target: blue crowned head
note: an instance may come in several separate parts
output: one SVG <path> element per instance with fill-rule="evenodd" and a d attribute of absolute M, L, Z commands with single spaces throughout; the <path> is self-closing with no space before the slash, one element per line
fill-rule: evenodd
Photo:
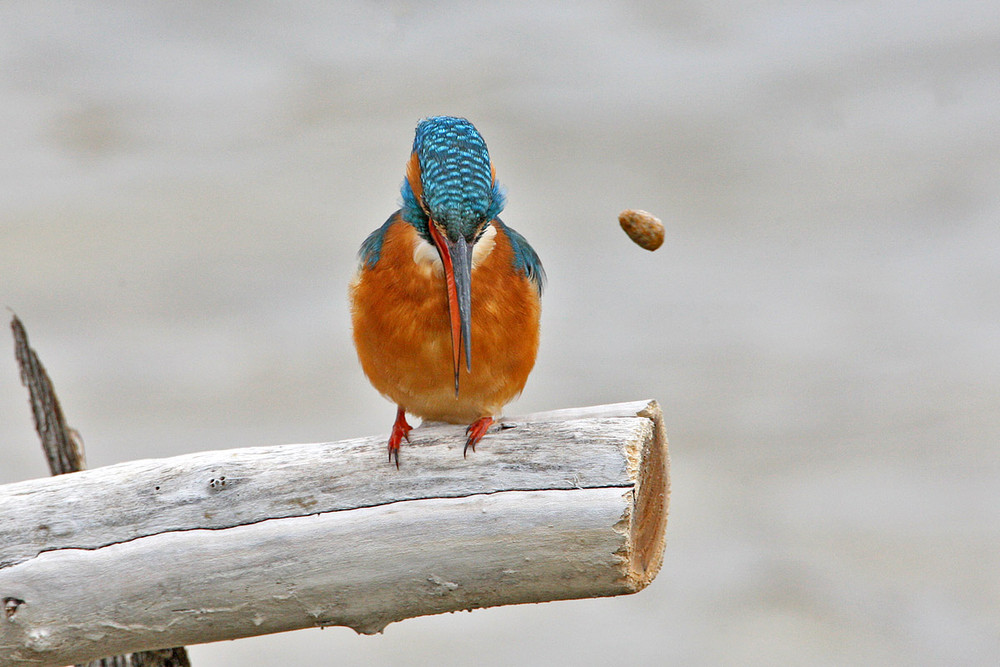
<path fill-rule="evenodd" d="M 495 182 L 487 145 L 477 129 L 467 119 L 445 116 L 424 119 L 417 125 L 407 177 L 402 186 L 403 208 L 404 217 L 427 237 L 428 216 L 439 224 L 453 241 L 461 237 L 471 240 L 480 232 L 484 224 L 497 216 L 503 209 L 505 202 L 504 190 Z"/>

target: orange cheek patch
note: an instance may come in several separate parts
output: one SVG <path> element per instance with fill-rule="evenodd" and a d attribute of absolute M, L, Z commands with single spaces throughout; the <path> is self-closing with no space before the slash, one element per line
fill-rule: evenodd
<path fill-rule="evenodd" d="M 422 173 L 418 157 L 416 152 L 412 152 L 406 168 L 406 178 L 418 202 L 422 207 L 422 188 L 421 175 Z"/>

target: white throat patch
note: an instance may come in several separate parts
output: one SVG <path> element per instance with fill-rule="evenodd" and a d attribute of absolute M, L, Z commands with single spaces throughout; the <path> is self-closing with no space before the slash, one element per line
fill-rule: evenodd
<path fill-rule="evenodd" d="M 433 271 L 439 275 L 443 275 L 443 265 L 436 247 L 416 234 L 413 255 L 413 261 L 420 267 Z M 491 222 L 473 247 L 471 262 L 473 271 L 487 258 L 495 246 L 496 227 Z"/>

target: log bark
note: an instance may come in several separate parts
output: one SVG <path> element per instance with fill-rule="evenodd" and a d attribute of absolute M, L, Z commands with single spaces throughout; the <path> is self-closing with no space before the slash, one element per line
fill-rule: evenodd
<path fill-rule="evenodd" d="M 643 401 L 506 419 L 464 460 L 462 427 L 430 424 L 411 431 L 411 444 L 404 444 L 399 470 L 385 462 L 385 436 L 319 444 L 248 448 L 132 462 L 51 478 L 0 486 L 0 665 L 62 665 L 112 654 L 222 640 L 316 626 L 345 625 L 363 633 L 381 632 L 388 623 L 415 616 L 498 605 L 634 593 L 654 579 L 662 560 L 669 493 L 669 461 L 662 417 L 655 401 Z"/>
<path fill-rule="evenodd" d="M 15 344 L 15 357 L 18 363 L 22 384 L 28 389 L 34 422 L 52 475 L 57 475 L 80 471 L 86 467 L 82 441 L 76 431 L 68 426 L 52 383 L 36 352 L 30 347 L 26 330 L 17 315 L 12 317 L 11 326 Z"/>

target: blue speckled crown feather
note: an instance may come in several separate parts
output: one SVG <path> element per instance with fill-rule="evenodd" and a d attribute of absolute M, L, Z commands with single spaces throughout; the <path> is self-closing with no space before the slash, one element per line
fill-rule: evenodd
<path fill-rule="evenodd" d="M 505 196 L 502 188 L 494 182 L 489 154 L 485 141 L 473 125 L 467 119 L 445 116 L 424 119 L 417 126 L 412 150 L 416 153 L 420 168 L 420 176 L 423 202 L 418 201 L 408 181 L 404 180 L 402 191 L 404 217 L 422 231 L 426 230 L 427 213 L 442 225 L 454 240 L 460 235 L 471 238 L 482 224 L 496 217 L 504 208 Z"/>

